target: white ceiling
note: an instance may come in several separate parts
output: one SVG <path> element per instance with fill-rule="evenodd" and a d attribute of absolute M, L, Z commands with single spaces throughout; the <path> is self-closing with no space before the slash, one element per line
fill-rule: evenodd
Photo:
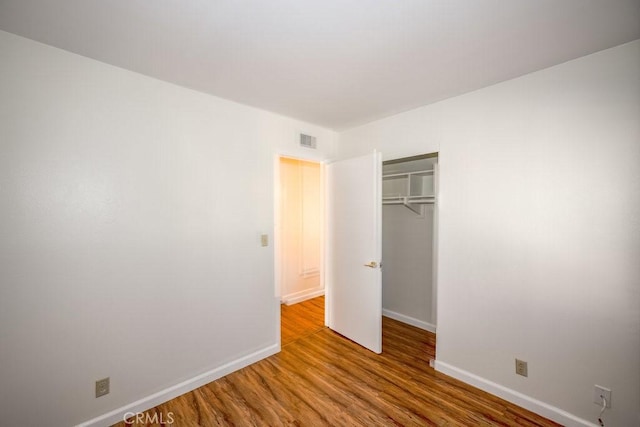
<path fill-rule="evenodd" d="M 640 38 L 640 0 L 199 0 L 0 0 L 0 29 L 131 70 L 211 94 L 338 130 L 350 127 L 473 90 Z"/>

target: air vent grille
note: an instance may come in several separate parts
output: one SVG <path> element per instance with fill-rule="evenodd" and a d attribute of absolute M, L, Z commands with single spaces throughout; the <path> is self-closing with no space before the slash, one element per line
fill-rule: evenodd
<path fill-rule="evenodd" d="M 317 147 L 317 141 L 316 137 L 310 135 L 302 134 L 301 132 L 299 142 L 300 142 L 300 146 L 308 148 L 316 149 Z"/>

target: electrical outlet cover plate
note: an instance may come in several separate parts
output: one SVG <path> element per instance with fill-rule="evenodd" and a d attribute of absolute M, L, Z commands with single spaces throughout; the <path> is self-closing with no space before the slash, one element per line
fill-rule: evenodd
<path fill-rule="evenodd" d="M 606 399 L 606 403 L 607 403 L 606 407 L 611 409 L 611 390 L 607 388 L 597 385 L 594 386 L 593 401 L 595 404 L 602 405 L 602 395 Z"/>
<path fill-rule="evenodd" d="M 108 376 L 107 378 L 101 379 L 96 381 L 95 386 L 95 394 L 96 398 L 103 396 L 109 393 L 110 389 L 110 379 Z"/>
<path fill-rule="evenodd" d="M 515 360 L 516 370 L 516 374 L 526 377 L 528 376 L 528 368 L 527 363 L 528 362 L 517 359 Z"/>

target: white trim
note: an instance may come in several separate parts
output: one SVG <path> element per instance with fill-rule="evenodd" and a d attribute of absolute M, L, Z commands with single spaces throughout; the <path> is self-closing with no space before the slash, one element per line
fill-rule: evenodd
<path fill-rule="evenodd" d="M 282 290 L 282 285 L 283 281 L 281 269 L 282 258 L 281 253 L 281 196 L 281 155 L 277 153 L 274 155 L 273 172 L 273 230 L 273 235 L 274 277 L 274 294 L 277 299 L 281 300 Z M 280 329 L 278 320 L 278 330 Z"/>
<path fill-rule="evenodd" d="M 300 277 L 305 278 L 315 277 L 320 275 L 320 269 L 316 267 L 317 268 L 312 268 L 305 270 L 302 271 L 300 275 Z"/>
<path fill-rule="evenodd" d="M 143 412 L 222 377 L 256 362 L 279 352 L 281 344 L 277 343 L 218 367 L 187 380 L 169 387 L 163 390 L 102 415 L 77 425 L 76 427 L 94 427 L 109 426 L 122 421 L 125 414 L 130 413 Z"/>
<path fill-rule="evenodd" d="M 282 302 L 287 305 L 291 305 L 313 298 L 324 295 L 325 293 L 324 287 L 320 289 L 316 288 L 306 290 L 297 292 L 282 297 Z"/>
<path fill-rule="evenodd" d="M 408 316 L 395 312 L 382 308 L 382 315 L 389 318 L 411 325 L 430 332 L 436 333 L 436 325 Z"/>
<path fill-rule="evenodd" d="M 440 155 L 438 152 L 438 162 L 434 163 L 433 167 L 434 169 L 434 193 L 436 202 L 433 206 L 432 237 L 432 290 L 431 313 L 431 321 L 435 325 L 437 325 L 438 302 L 438 250 L 439 246 L 438 242 L 439 218 L 439 207 L 440 203 L 439 184 L 439 169 Z"/>
<path fill-rule="evenodd" d="M 508 388 L 446 363 L 436 359 L 435 364 L 436 371 L 443 373 L 480 389 L 547 418 L 568 427 L 598 427 L 597 425 L 551 405 L 533 398 L 517 391 Z"/>
<path fill-rule="evenodd" d="M 274 153 L 277 157 L 281 157 L 305 161 L 321 163 L 327 161 L 326 156 L 321 152 L 317 152 L 314 150 L 303 149 L 304 152 L 293 150 L 275 150 Z"/>
<path fill-rule="evenodd" d="M 332 306 L 330 302 L 332 297 L 332 283 L 328 278 L 330 277 L 331 267 L 328 262 L 329 258 L 330 224 L 329 216 L 331 200 L 329 192 L 329 170 L 328 166 L 329 162 L 326 161 L 321 164 L 322 206 L 323 227 L 322 231 L 321 248 L 321 284 L 324 288 L 325 292 L 325 313 L 324 322 L 325 326 L 331 328 L 332 324 Z"/>

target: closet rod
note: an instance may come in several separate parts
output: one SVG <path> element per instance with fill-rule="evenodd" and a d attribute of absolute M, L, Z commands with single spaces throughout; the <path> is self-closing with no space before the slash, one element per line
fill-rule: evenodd
<path fill-rule="evenodd" d="M 435 204 L 435 201 L 425 201 L 413 202 L 393 201 L 387 201 L 383 202 L 383 205 L 414 205 L 431 204 Z"/>
<path fill-rule="evenodd" d="M 391 198 L 383 198 L 383 204 L 435 204 L 435 198 L 427 198 L 429 197 L 421 198 L 414 198 L 414 199 L 407 197 L 395 197 Z"/>
<path fill-rule="evenodd" d="M 400 198 L 395 198 L 391 200 L 383 200 L 383 205 L 402 205 L 416 214 L 421 215 L 422 213 L 422 204 L 435 204 L 435 199 L 431 200 L 410 200 L 406 197 L 402 197 Z"/>

